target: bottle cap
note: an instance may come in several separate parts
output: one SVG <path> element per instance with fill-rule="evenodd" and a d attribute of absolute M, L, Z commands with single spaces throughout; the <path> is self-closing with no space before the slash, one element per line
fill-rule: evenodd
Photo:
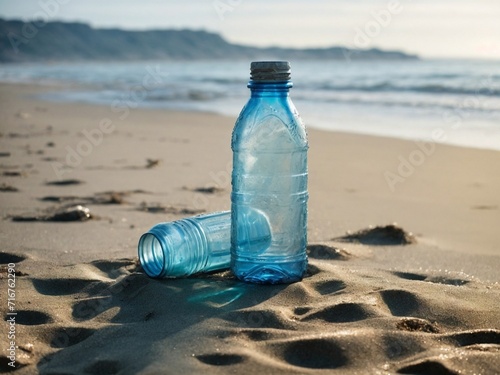
<path fill-rule="evenodd" d="M 289 61 L 258 61 L 251 63 L 251 75 L 250 79 L 253 81 L 277 82 L 281 82 L 290 80 L 291 68 Z"/>

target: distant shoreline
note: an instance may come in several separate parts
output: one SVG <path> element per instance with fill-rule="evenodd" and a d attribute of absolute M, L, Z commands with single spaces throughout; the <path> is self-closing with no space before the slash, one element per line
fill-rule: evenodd
<path fill-rule="evenodd" d="M 280 59 L 365 60 L 417 60 L 418 56 L 398 51 L 381 50 L 377 48 L 365 49 L 348 48 L 340 46 L 316 48 L 257 47 L 230 43 L 218 34 L 205 31 L 171 29 L 136 31 L 117 29 L 107 29 L 93 28 L 86 23 L 48 22 L 38 26 L 31 22 L 0 19 L 0 45 L 5 46 L 0 51 L 0 63 L 8 62 L 81 61 L 140 61 L 158 59 L 177 61 L 181 60 L 218 59 L 247 59 L 255 60 Z"/>

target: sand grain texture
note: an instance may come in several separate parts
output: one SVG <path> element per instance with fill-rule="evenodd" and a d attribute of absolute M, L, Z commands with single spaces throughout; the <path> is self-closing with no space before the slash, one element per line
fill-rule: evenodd
<path fill-rule="evenodd" d="M 474 373 L 494 374 L 500 365 L 500 333 L 498 305 L 500 290 L 498 286 L 448 275 L 408 274 L 369 268 L 357 264 L 355 260 L 311 260 L 307 276 L 302 282 L 289 285 L 265 286 L 244 284 L 236 280 L 227 272 L 201 277 L 173 280 L 156 280 L 148 278 L 133 259 L 105 260 L 57 268 L 50 264 L 3 253 L 2 262 L 16 261 L 18 295 L 23 297 L 18 306 L 19 365 L 18 374 L 32 374 L 34 369 L 47 374 L 76 374 L 181 373 L 325 373 L 335 368 L 340 374 L 371 372 L 433 374 Z M 5 356 L 2 360 L 2 371 L 8 370 Z"/>
<path fill-rule="evenodd" d="M 16 286 L 16 374 L 223 374 L 227 373 L 296 374 L 336 373 L 341 374 L 496 374 L 500 366 L 500 253 L 499 152 L 437 145 L 435 153 L 392 192 L 384 179 L 384 171 L 397 169 L 398 155 L 408 155 L 417 146 L 411 141 L 309 130 L 309 267 L 304 281 L 289 285 L 263 286 L 240 283 L 229 271 L 174 280 L 150 280 L 137 264 L 136 249 L 139 236 L 159 221 L 170 221 L 201 212 L 221 211 L 230 209 L 231 133 L 234 119 L 213 114 L 134 109 L 124 119 L 105 106 L 43 102 L 35 96 L 58 87 L 1 84 L 0 89 L 0 282 L 4 299 L 9 262 L 15 264 Z M 77 149 L 85 130 L 95 129 L 103 118 L 112 119 L 115 128 L 76 165 L 66 166 L 63 175 L 58 177 L 53 163 L 65 164 L 69 148 Z M 80 205 L 90 210 L 91 221 L 13 221 L 12 217 L 46 218 L 49 213 Z M 9 346 L 3 322 L 0 339 L 0 372 L 10 372 L 5 349 Z M 339 240 L 347 231 L 356 235 L 352 243 Z M 6 299 L 0 301 L 1 316 L 7 317 Z"/>

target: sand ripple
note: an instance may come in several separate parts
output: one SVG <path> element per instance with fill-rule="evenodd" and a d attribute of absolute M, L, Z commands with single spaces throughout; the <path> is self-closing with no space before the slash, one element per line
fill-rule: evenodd
<path fill-rule="evenodd" d="M 176 280 L 153 280 L 143 274 L 135 259 L 115 259 L 55 268 L 48 263 L 36 262 L 20 254 L 0 253 L 2 264 L 16 261 L 20 274 L 17 279 L 19 302 L 18 310 L 19 352 L 17 373 L 67 374 L 196 373 L 274 373 L 293 374 L 334 372 L 340 374 L 369 373 L 440 374 L 476 373 L 493 374 L 500 366 L 500 317 L 498 307 L 500 292 L 498 285 L 446 275 L 405 270 L 378 270 L 356 262 L 347 252 L 340 256 L 338 251 L 316 245 L 309 250 L 321 256 L 311 258 L 307 277 L 302 282 L 289 285 L 262 286 L 240 283 L 227 272 Z M 1 357 L 1 370 L 7 372 L 6 357 Z"/>

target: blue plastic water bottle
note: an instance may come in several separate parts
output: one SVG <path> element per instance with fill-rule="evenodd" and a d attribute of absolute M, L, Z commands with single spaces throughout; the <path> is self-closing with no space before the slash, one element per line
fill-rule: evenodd
<path fill-rule="evenodd" d="M 196 273 L 213 271 L 229 267 L 230 257 L 230 212 L 226 211 L 193 217 L 175 221 L 160 223 L 151 228 L 148 232 L 141 236 L 138 246 L 138 253 L 141 265 L 148 276 L 157 278 L 186 276 Z"/>
<path fill-rule="evenodd" d="M 240 280 L 257 283 L 289 283 L 301 280 L 307 267 L 306 247 L 307 243 L 307 203 L 308 199 L 307 182 L 307 155 L 308 145 L 305 127 L 289 96 L 289 90 L 292 86 L 290 79 L 290 63 L 282 61 L 273 62 L 252 62 L 251 67 L 251 79 L 248 85 L 251 91 L 251 97 L 243 109 L 234 127 L 232 138 L 233 161 L 231 205 L 231 269 Z M 248 213 L 255 210 L 265 216 L 271 229 L 271 239 L 266 243 L 253 244 L 247 241 L 246 229 Z"/>
<path fill-rule="evenodd" d="M 230 211 L 226 211 L 196 216 L 171 222 L 158 223 L 146 233 L 141 236 L 138 246 L 138 253 L 141 265 L 148 276 L 156 278 L 170 278 L 188 276 L 195 273 L 208 272 L 230 268 L 230 237 L 231 215 Z M 271 238 L 269 225 L 266 218 L 256 210 L 249 210 L 243 220 L 246 224 L 241 233 L 248 243 L 252 243 L 256 246 L 268 246 Z"/>

